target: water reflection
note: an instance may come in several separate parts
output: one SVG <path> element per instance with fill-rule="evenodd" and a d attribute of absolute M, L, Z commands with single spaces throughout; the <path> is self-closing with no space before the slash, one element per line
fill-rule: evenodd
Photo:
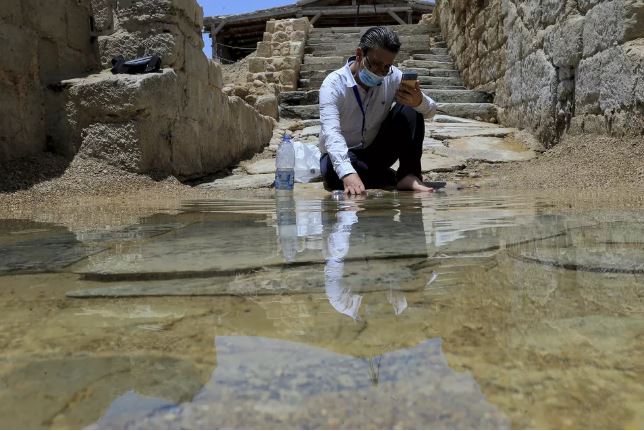
<path fill-rule="evenodd" d="M 446 193 L 420 199 L 408 194 L 371 195 L 361 200 L 314 199 L 190 202 L 177 215 L 161 214 L 142 219 L 140 226 L 79 233 L 58 226 L 20 222 L 0 223 L 0 427 L 83 427 L 106 415 L 97 426 L 226 427 L 297 423 L 305 427 L 399 427 L 507 426 L 506 416 L 518 427 L 642 427 L 644 387 L 641 359 L 644 328 L 644 220 L 640 211 L 595 208 L 582 211 L 554 205 L 544 197 Z"/>

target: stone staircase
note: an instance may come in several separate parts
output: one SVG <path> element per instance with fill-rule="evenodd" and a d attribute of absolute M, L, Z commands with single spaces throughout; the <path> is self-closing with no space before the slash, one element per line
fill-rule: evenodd
<path fill-rule="evenodd" d="M 402 71 L 417 71 L 422 90 L 439 104 L 439 113 L 450 116 L 488 121 L 495 121 L 497 116 L 496 106 L 491 103 L 493 98 L 491 94 L 466 89 L 454 64 L 447 52 L 447 48 L 437 27 L 417 24 L 392 26 L 399 36 L 402 44 L 397 65 Z M 313 29 L 307 42 L 304 59 L 300 71 L 299 87 L 297 91 L 282 92 L 280 96 L 280 114 L 282 118 L 319 119 L 319 89 L 324 79 L 328 74 L 344 65 L 348 57 L 354 55 L 360 36 L 368 27 L 339 27 L 335 28 Z"/>

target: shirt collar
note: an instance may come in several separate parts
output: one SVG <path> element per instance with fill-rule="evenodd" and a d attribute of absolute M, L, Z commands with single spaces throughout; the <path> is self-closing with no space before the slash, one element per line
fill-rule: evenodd
<path fill-rule="evenodd" d="M 348 58 L 348 59 L 344 67 L 341 69 L 340 73 L 344 78 L 345 83 L 347 87 L 353 87 L 358 85 L 351 71 L 350 66 L 356 61 L 356 56 L 352 56 Z"/>

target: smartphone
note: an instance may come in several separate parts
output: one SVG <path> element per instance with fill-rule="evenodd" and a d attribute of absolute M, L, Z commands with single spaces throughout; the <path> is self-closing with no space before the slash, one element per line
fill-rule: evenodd
<path fill-rule="evenodd" d="M 402 84 L 411 86 L 415 86 L 415 83 L 418 79 L 418 73 L 416 72 L 403 72 L 402 77 Z"/>

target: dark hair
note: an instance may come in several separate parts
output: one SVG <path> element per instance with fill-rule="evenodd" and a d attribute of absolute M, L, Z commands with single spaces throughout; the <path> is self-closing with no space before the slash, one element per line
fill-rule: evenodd
<path fill-rule="evenodd" d="M 387 27 L 381 26 L 369 28 L 361 37 L 359 45 L 365 55 L 369 49 L 376 48 L 381 48 L 396 54 L 399 52 L 401 45 L 400 41 L 396 33 Z"/>

